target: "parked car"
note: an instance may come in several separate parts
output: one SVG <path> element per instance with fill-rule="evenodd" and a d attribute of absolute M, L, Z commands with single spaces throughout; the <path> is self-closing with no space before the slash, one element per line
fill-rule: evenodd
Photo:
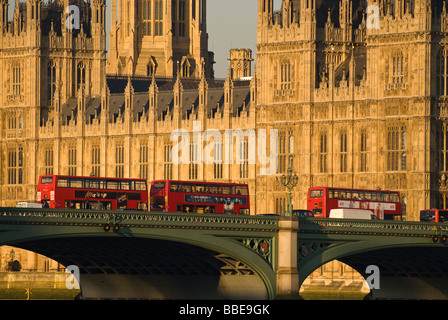
<path fill-rule="evenodd" d="M 331 210 L 330 211 L 329 218 L 344 219 L 365 219 L 369 220 L 373 219 L 377 219 L 377 218 L 370 210 L 354 209 L 333 209 Z"/>
<path fill-rule="evenodd" d="M 19 203 L 15 206 L 18 208 L 41 208 L 44 206 L 40 203 L 34 202 L 17 202 Z"/>

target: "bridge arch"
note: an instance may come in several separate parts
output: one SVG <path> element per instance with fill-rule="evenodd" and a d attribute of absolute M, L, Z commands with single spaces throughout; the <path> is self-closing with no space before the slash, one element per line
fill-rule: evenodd
<path fill-rule="evenodd" d="M 314 270 L 331 261 L 337 260 L 348 265 L 357 271 L 367 280 L 371 273 L 366 273 L 366 268 L 371 265 L 377 266 L 379 271 L 378 280 L 379 288 L 372 289 L 367 298 L 378 299 L 448 299 L 448 247 L 443 243 L 434 243 L 431 238 L 407 238 L 375 237 L 375 239 L 358 239 L 345 242 L 338 242 L 334 241 L 315 243 L 313 253 L 306 259 L 306 263 L 301 263 L 299 270 L 301 284 Z"/>
<path fill-rule="evenodd" d="M 276 294 L 276 279 L 274 247 L 276 243 L 275 222 L 273 227 L 260 230 L 252 225 L 234 225 L 243 223 L 234 219 L 229 223 L 218 219 L 212 224 L 190 214 L 188 221 L 178 217 L 169 221 L 160 221 L 142 220 L 130 222 L 128 216 L 123 215 L 115 221 L 120 227 L 119 232 L 103 231 L 104 221 L 89 221 L 89 223 L 71 223 L 46 219 L 37 229 L 35 223 L 20 223 L 16 221 L 3 231 L 16 231 L 3 233 L 1 243 L 18 247 L 42 254 L 65 265 L 77 265 L 81 272 L 81 287 L 83 298 L 158 299 L 273 299 Z M 270 252 L 261 253 L 257 245 L 264 242 Z M 163 214 L 163 219 L 168 219 L 169 214 Z"/>

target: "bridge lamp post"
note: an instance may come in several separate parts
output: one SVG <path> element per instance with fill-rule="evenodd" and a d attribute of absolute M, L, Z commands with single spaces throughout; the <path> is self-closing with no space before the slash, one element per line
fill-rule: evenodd
<path fill-rule="evenodd" d="M 281 183 L 287 188 L 288 192 L 288 203 L 286 212 L 286 216 L 292 216 L 292 198 L 291 196 L 292 190 L 298 183 L 298 178 L 297 174 L 293 174 L 293 159 L 291 155 L 289 159 L 290 161 L 290 165 L 288 169 L 287 170 L 287 175 L 283 174 L 281 178 Z"/>

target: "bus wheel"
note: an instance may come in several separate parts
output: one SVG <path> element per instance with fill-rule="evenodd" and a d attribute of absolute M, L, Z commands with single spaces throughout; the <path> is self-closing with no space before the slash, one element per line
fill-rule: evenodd
<path fill-rule="evenodd" d="M 105 224 L 104 226 L 103 224 L 103 229 L 106 233 L 107 232 L 110 230 L 110 225 L 109 224 Z"/>

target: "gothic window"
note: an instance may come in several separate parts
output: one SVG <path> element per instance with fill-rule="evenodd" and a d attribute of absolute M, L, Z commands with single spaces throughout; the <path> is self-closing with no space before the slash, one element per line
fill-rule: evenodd
<path fill-rule="evenodd" d="M 448 49 L 444 49 L 440 50 L 437 56 L 436 63 L 436 87 L 437 95 L 446 96 L 448 95 L 448 81 L 447 83 L 448 77 L 447 61 L 448 53 Z"/>
<path fill-rule="evenodd" d="M 407 167 L 406 148 L 406 127 L 404 126 L 401 127 L 395 126 L 388 128 L 387 145 L 387 171 L 405 171 Z"/>
<path fill-rule="evenodd" d="M 191 142 L 190 145 L 190 152 L 189 171 L 189 179 L 197 179 L 198 173 L 198 162 L 199 164 L 198 157 L 198 144 L 195 142 Z"/>
<path fill-rule="evenodd" d="M 118 178 L 123 178 L 124 176 L 124 147 L 122 144 L 118 144 L 116 147 L 115 158 L 116 161 L 115 162 L 116 164 L 115 169 L 115 176 Z"/>
<path fill-rule="evenodd" d="M 126 36 L 130 36 L 130 20 L 131 22 L 130 13 L 130 3 L 131 2 L 127 1 L 126 6 L 126 12 L 127 16 L 126 25 Z"/>
<path fill-rule="evenodd" d="M 101 176 L 100 175 L 100 165 L 101 163 L 100 158 L 101 160 L 100 152 L 100 148 L 98 145 L 94 145 L 93 147 L 92 145 L 92 153 L 91 155 L 92 159 L 91 164 L 92 162 L 92 170 L 91 175 L 97 177 Z"/>
<path fill-rule="evenodd" d="M 12 80 L 13 78 L 12 84 L 12 88 L 13 96 L 16 97 L 20 96 L 22 91 L 22 86 L 21 67 L 19 64 L 15 64 L 13 67 L 13 71 Z"/>
<path fill-rule="evenodd" d="M 287 90 L 291 89 L 291 64 L 288 62 L 284 62 L 281 64 L 280 73 L 280 86 L 281 90 Z"/>
<path fill-rule="evenodd" d="M 52 60 L 48 63 L 47 70 L 47 98 L 49 105 L 54 98 L 54 94 L 56 90 L 56 63 Z"/>
<path fill-rule="evenodd" d="M 164 149 L 164 179 L 168 179 L 166 180 L 172 179 L 172 171 L 173 165 L 171 161 L 171 155 L 172 147 L 171 143 L 165 142 Z"/>
<path fill-rule="evenodd" d="M 8 179 L 7 184 L 23 184 L 23 168 L 24 164 L 23 153 L 23 147 L 19 146 L 18 148 L 13 148 L 8 151 L 7 174 L 8 174 L 7 179 Z"/>
<path fill-rule="evenodd" d="M 279 173 L 286 173 L 289 166 L 292 166 L 292 162 L 294 157 L 294 142 L 293 131 L 289 131 L 288 134 L 284 133 L 279 133 L 279 149 L 278 147 L 279 153 L 279 158 L 278 156 L 279 164 L 278 162 L 279 168 Z"/>
<path fill-rule="evenodd" d="M 147 66 L 147 72 L 146 72 L 148 77 L 152 76 L 154 73 L 154 66 L 150 63 L 148 63 Z"/>
<path fill-rule="evenodd" d="M 441 153 L 441 155 L 438 161 L 436 161 L 436 170 L 440 170 L 445 172 L 448 171 L 448 123 L 443 121 L 441 130 L 438 130 L 438 135 L 436 136 L 437 142 L 437 146 Z"/>
<path fill-rule="evenodd" d="M 163 1 L 161 0 L 155 0 L 155 17 L 154 32 L 155 36 L 162 36 L 163 34 Z"/>
<path fill-rule="evenodd" d="M 281 215 L 286 209 L 286 198 L 284 197 L 277 197 L 275 200 L 275 210 L 276 214 L 277 214 Z"/>
<path fill-rule="evenodd" d="M 11 130 L 15 130 L 17 127 L 17 120 L 16 113 L 14 112 L 8 112 L 7 115 L 7 129 Z"/>
<path fill-rule="evenodd" d="M 288 138 L 289 150 L 289 154 L 288 158 L 290 162 L 291 169 L 292 169 L 294 158 L 294 135 L 293 131 L 289 131 Z"/>
<path fill-rule="evenodd" d="M 148 179 L 148 164 L 149 154 L 148 150 L 149 150 L 147 142 L 145 142 L 140 144 L 140 150 L 139 163 L 140 161 L 139 170 L 139 175 L 140 179 Z"/>
<path fill-rule="evenodd" d="M 320 137 L 319 152 L 320 150 L 319 159 L 319 169 L 320 173 L 326 173 L 327 171 L 327 135 L 326 133 L 322 133 L 321 132 Z"/>
<path fill-rule="evenodd" d="M 76 176 L 77 172 L 76 166 L 77 164 L 77 152 L 76 145 L 71 145 L 69 146 L 68 155 L 68 175 L 72 176 Z"/>
<path fill-rule="evenodd" d="M 82 85 L 85 89 L 86 79 L 86 68 L 84 63 L 83 62 L 79 62 L 77 66 L 77 88 L 78 90 L 81 86 Z"/>
<path fill-rule="evenodd" d="M 152 5 L 151 0 L 145 0 L 143 3 L 143 17 L 142 21 L 143 27 L 143 35 L 146 36 L 150 36 L 151 34 L 152 27 L 151 22 L 152 7 L 150 6 Z"/>
<path fill-rule="evenodd" d="M 347 134 L 346 132 L 342 132 L 340 135 L 340 172 L 347 172 Z"/>
<path fill-rule="evenodd" d="M 186 1 L 184 0 L 179 0 L 179 35 L 180 37 L 184 37 L 186 34 Z"/>
<path fill-rule="evenodd" d="M 362 172 L 366 172 L 367 170 L 367 134 L 365 129 L 363 129 L 361 130 L 360 139 L 360 171 Z"/>
<path fill-rule="evenodd" d="M 280 133 L 278 139 L 279 139 L 278 144 L 279 142 L 279 149 L 278 147 L 279 153 L 278 159 L 279 161 L 279 172 L 282 173 L 286 173 L 286 164 L 287 160 L 286 147 L 286 138 L 285 133 Z"/>
<path fill-rule="evenodd" d="M 54 152 L 52 148 L 53 147 L 47 147 L 44 151 L 44 174 L 47 175 L 52 175 L 53 173 L 54 156 Z"/>
<path fill-rule="evenodd" d="M 181 70 L 181 76 L 184 77 L 189 77 L 190 75 L 190 64 L 187 58 L 182 61 Z"/>
<path fill-rule="evenodd" d="M 392 70 L 393 68 L 392 77 L 393 83 L 403 83 L 404 77 L 404 62 L 403 55 L 400 51 L 399 53 L 396 53 L 393 57 L 392 63 L 393 65 Z"/>
<path fill-rule="evenodd" d="M 222 142 L 214 142 L 214 179 L 222 179 L 223 166 L 222 155 Z"/>
<path fill-rule="evenodd" d="M 242 178 L 248 178 L 249 176 L 249 144 L 248 137 L 244 137 L 244 139 L 241 139 L 239 149 L 240 147 L 240 157 L 239 166 L 240 172 L 239 177 Z"/>

